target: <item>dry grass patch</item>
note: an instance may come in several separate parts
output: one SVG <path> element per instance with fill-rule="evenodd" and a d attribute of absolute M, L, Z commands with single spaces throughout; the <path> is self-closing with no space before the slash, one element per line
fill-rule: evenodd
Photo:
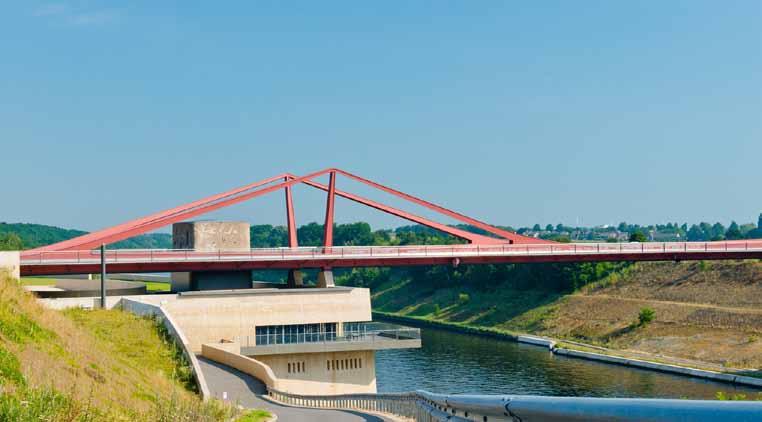
<path fill-rule="evenodd" d="M 17 281 L 0 273 L 0 389 L 0 420 L 126 420 L 207 421 L 228 420 L 239 412 L 216 401 L 205 403 L 195 393 L 190 371 L 178 350 L 155 321 L 118 310 L 102 310 L 88 311 L 79 309 L 62 312 L 45 308 L 38 304 L 32 295 L 24 292 Z"/>

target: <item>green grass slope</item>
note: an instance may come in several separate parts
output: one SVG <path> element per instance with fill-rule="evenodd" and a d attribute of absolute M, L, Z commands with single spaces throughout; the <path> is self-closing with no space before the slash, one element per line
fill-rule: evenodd
<path fill-rule="evenodd" d="M 89 310 L 74 309 L 61 312 L 39 306 L 33 296 L 23 291 L 17 281 L 0 273 L 0 392 L 0 420 L 41 421 L 112 421 L 227 421 L 239 416 L 239 411 L 216 400 L 203 402 L 196 392 L 189 367 L 160 325 L 151 319 L 139 317 L 120 310 Z"/>
<path fill-rule="evenodd" d="M 441 323 L 515 334 L 528 333 L 587 343 L 628 352 L 650 354 L 705 363 L 713 368 L 732 368 L 758 371 L 762 366 L 762 263 L 755 260 L 744 261 L 641 263 L 619 266 L 610 272 L 598 274 L 577 289 L 564 291 L 546 286 L 541 279 L 529 284 L 495 278 L 481 284 L 459 284 L 391 278 L 378 285 L 371 285 L 373 309 L 382 313 Z M 654 311 L 656 317 L 644 324 L 639 322 L 639 315 L 645 309 Z"/>

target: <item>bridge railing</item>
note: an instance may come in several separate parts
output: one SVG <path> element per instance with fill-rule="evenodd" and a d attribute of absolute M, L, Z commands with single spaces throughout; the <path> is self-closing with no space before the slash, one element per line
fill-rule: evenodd
<path fill-rule="evenodd" d="M 272 399 L 288 405 L 313 408 L 352 409 L 391 414 L 406 419 L 429 422 L 436 421 L 539 421 L 553 422 L 569 420 L 599 422 L 616 420 L 621 422 L 650 421 L 676 421 L 693 422 L 714 420 L 757 421 L 762 413 L 762 402 L 658 399 L 566 397 L 529 396 L 525 395 L 452 395 L 436 394 L 420 390 L 406 393 L 354 394 L 327 396 L 310 396 L 287 393 L 271 389 L 268 394 Z"/>
<path fill-rule="evenodd" d="M 376 246 L 369 247 L 357 246 L 278 248 L 259 248 L 253 249 L 208 251 L 161 249 L 131 249 L 107 250 L 105 255 L 106 263 L 133 263 L 209 261 L 284 260 L 314 259 L 321 258 L 375 258 L 414 257 L 450 257 L 522 255 L 637 254 L 702 252 L 709 253 L 756 251 L 762 251 L 762 240 L 750 240 L 746 241 L 700 242 L 591 243 L 580 243 L 477 245 Z M 50 264 L 90 264 L 100 262 L 100 253 L 97 249 L 84 251 L 39 251 L 22 253 L 21 265 Z"/>

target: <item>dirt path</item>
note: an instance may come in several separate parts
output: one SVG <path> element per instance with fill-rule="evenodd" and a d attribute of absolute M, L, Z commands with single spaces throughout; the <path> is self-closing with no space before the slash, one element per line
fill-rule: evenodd
<path fill-rule="evenodd" d="M 669 305 L 674 305 L 699 308 L 712 309 L 738 313 L 755 314 L 762 314 L 762 309 L 753 309 L 747 308 L 731 307 L 700 303 L 695 303 L 675 301 L 668 301 L 652 299 L 628 298 L 614 295 L 602 294 L 597 293 L 595 294 L 575 294 L 571 296 L 590 298 L 601 298 L 612 299 L 636 303 L 653 303 Z"/>

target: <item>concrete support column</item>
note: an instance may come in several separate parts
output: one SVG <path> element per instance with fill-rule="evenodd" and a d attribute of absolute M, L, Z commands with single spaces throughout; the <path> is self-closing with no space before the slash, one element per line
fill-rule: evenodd
<path fill-rule="evenodd" d="M 335 287 L 334 278 L 331 268 L 325 268 L 318 273 L 317 283 L 317 287 L 323 287 L 321 288 L 331 287 Z"/>
<path fill-rule="evenodd" d="M 291 288 L 303 287 L 303 276 L 302 272 L 298 269 L 290 269 L 288 272 L 287 285 Z"/>

